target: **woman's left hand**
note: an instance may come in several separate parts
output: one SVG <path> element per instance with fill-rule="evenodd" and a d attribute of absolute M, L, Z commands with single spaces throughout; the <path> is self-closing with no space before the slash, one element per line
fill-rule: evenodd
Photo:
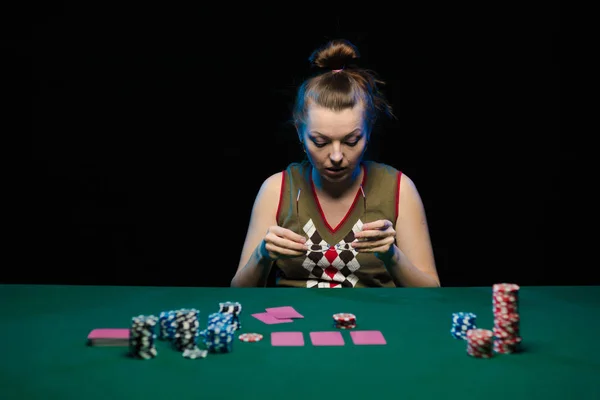
<path fill-rule="evenodd" d="M 352 242 L 352 246 L 360 253 L 375 253 L 378 257 L 393 253 L 396 234 L 393 224 L 388 220 L 379 220 L 364 224 L 360 232 L 355 233 L 356 240 Z"/>

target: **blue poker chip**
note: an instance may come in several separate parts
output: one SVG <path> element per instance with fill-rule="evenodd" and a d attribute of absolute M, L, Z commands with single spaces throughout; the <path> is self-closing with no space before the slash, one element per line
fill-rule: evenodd
<path fill-rule="evenodd" d="M 467 312 L 457 312 L 452 314 L 452 326 L 450 332 L 453 337 L 457 339 L 461 339 L 466 340 L 466 334 L 468 330 L 475 329 L 477 328 L 476 323 L 477 316 L 473 313 Z"/>

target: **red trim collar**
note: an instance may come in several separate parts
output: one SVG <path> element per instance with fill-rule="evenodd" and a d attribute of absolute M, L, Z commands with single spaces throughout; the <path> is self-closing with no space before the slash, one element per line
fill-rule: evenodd
<path fill-rule="evenodd" d="M 309 176 L 312 193 L 320 215 L 324 225 L 328 228 L 331 233 L 336 233 L 344 224 L 354 209 L 361 195 L 361 191 L 360 188 L 358 189 L 352 204 L 348 211 L 346 213 L 344 217 L 335 228 L 331 227 L 326 218 L 324 214 L 318 198 L 312 177 L 312 167 L 311 167 Z M 365 165 L 361 163 L 361 167 L 363 172 L 363 178 L 361 184 L 364 190 L 366 182 L 367 174 L 367 169 Z"/>

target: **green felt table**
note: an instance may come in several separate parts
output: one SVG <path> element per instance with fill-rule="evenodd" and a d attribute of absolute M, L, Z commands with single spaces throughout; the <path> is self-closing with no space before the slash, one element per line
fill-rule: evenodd
<path fill-rule="evenodd" d="M 476 359 L 466 355 L 466 343 L 450 337 L 451 313 L 467 310 L 476 314 L 479 328 L 492 328 L 491 287 L 412 289 L 364 289 L 340 290 L 257 288 L 236 289 L 230 288 L 8 285 L 0 286 L 2 332 L 0 338 L 0 399 L 308 399 L 531 399 L 600 399 L 600 312 L 600 287 L 521 287 L 520 304 L 523 350 L 520 354 L 497 355 L 490 359 Z M 210 354 L 204 359 L 188 360 L 163 342 L 157 342 L 158 356 L 150 360 L 137 360 L 126 357 L 127 347 L 91 347 L 86 345 L 87 334 L 94 328 L 128 328 L 132 315 L 157 314 L 164 310 L 192 307 L 200 310 L 201 330 L 205 327 L 207 314 L 218 311 L 218 302 L 237 301 L 243 304 L 241 332 L 259 332 L 266 338 L 258 343 L 235 342 L 232 354 Z M 358 330 L 381 330 L 388 345 L 354 345 L 347 331 L 342 331 L 345 346 L 319 347 L 311 344 L 309 332 L 332 330 L 332 313 L 349 312 L 357 314 Z M 250 316 L 266 308 L 290 305 L 306 317 L 287 324 L 267 325 Z M 272 347 L 269 334 L 276 331 L 299 331 L 304 333 L 305 347 Z"/>

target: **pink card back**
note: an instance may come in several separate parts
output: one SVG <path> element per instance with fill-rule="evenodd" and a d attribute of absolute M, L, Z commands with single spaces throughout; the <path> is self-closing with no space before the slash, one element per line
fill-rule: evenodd
<path fill-rule="evenodd" d="M 328 331 L 324 332 L 310 332 L 310 336 L 313 346 L 342 346 L 345 344 L 344 339 L 341 332 L 335 331 Z"/>
<path fill-rule="evenodd" d="M 257 319 L 266 324 L 271 324 L 288 323 L 293 322 L 293 320 L 288 318 L 287 319 L 283 319 L 277 318 L 274 316 L 266 312 L 262 313 L 259 313 L 251 314 L 253 317 Z"/>
<path fill-rule="evenodd" d="M 381 332 L 382 331 L 373 330 L 371 331 L 351 331 L 350 334 L 353 341 L 355 345 L 383 345 L 387 344 L 386 340 Z"/>
<path fill-rule="evenodd" d="M 291 306 L 282 306 L 279 307 L 266 308 L 267 313 L 277 318 L 282 319 L 304 318 L 304 316 L 302 315 Z"/>
<path fill-rule="evenodd" d="M 92 340 L 101 339 L 129 339 L 129 329 L 117 328 L 99 328 L 91 331 L 88 336 L 88 339 Z"/>
<path fill-rule="evenodd" d="M 302 332 L 271 332 L 271 342 L 272 346 L 304 346 L 304 338 Z"/>

